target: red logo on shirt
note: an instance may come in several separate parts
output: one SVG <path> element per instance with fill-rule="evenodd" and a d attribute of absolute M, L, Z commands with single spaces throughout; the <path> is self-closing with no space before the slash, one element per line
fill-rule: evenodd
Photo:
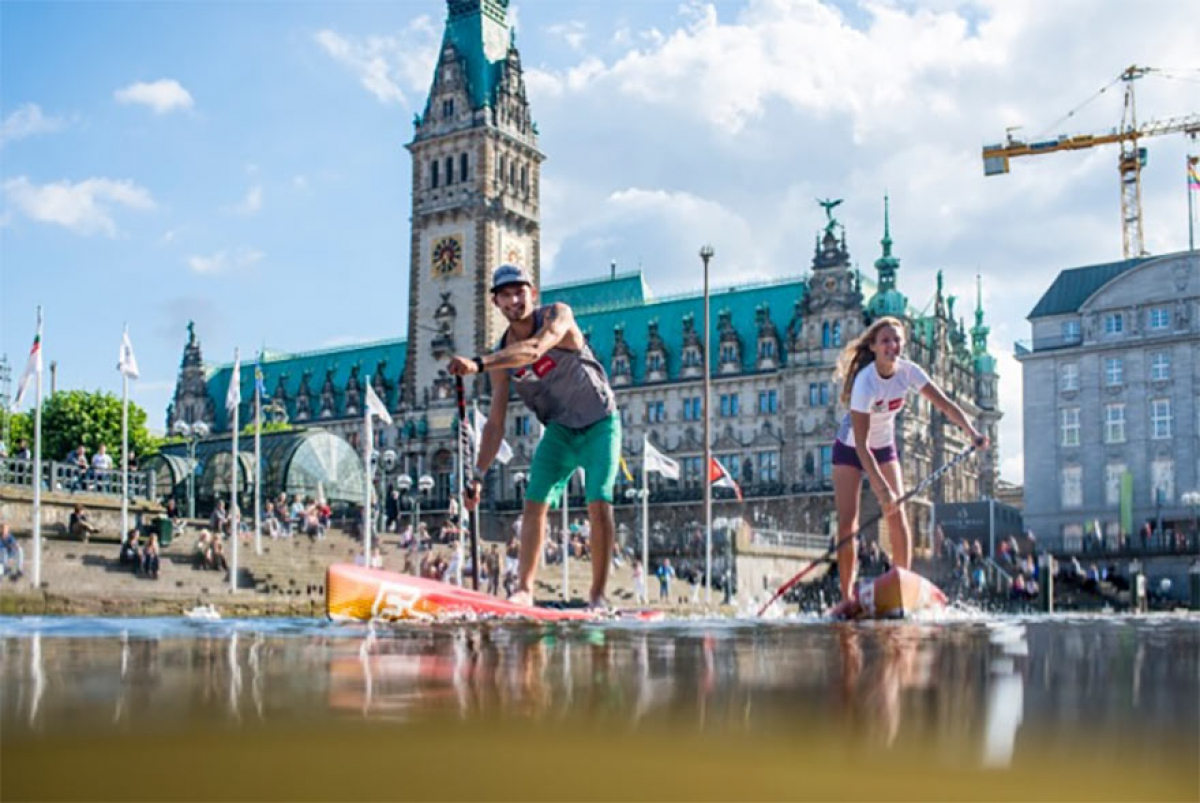
<path fill-rule="evenodd" d="M 888 402 L 888 411 L 894 411 L 898 410 L 902 408 L 904 404 L 904 398 L 896 398 Z"/>
<path fill-rule="evenodd" d="M 556 367 L 556 363 L 552 357 L 546 355 L 533 364 L 533 371 L 540 379 Z"/>

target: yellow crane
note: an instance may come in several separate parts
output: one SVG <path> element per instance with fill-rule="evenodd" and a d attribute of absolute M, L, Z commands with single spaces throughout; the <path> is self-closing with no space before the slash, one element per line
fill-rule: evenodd
<path fill-rule="evenodd" d="M 1194 113 L 1142 123 L 1137 123 L 1134 88 L 1135 81 L 1159 70 L 1134 65 L 1127 68 L 1108 85 L 1098 92 L 1097 96 L 1119 81 L 1124 82 L 1124 105 L 1120 127 L 1104 134 L 1083 134 L 1029 142 L 1016 139 L 1010 128 L 1003 144 L 985 145 L 982 150 L 985 177 L 1009 172 L 1009 160 L 1016 157 L 1090 148 L 1111 143 L 1119 143 L 1121 148 L 1118 161 L 1121 185 L 1121 210 L 1124 257 L 1145 256 L 1142 215 L 1140 173 L 1146 162 L 1146 149 L 1139 146 L 1139 139 L 1173 133 L 1185 133 L 1195 138 L 1200 132 L 1200 114 Z"/>

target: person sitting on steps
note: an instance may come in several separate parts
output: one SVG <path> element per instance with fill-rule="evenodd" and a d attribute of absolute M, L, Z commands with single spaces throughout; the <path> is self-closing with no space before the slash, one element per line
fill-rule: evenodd
<path fill-rule="evenodd" d="M 81 504 L 76 503 L 70 517 L 68 529 L 70 534 L 75 537 L 80 538 L 84 543 L 88 543 L 92 533 L 100 532 L 98 528 L 91 524 L 89 517 Z"/>

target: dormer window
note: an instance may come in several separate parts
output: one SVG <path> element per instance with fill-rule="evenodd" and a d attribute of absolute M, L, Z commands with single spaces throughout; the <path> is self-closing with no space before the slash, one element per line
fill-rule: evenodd
<path fill-rule="evenodd" d="M 776 355 L 776 345 L 774 341 L 769 339 L 765 339 L 760 342 L 759 347 L 759 359 L 774 359 Z"/>
<path fill-rule="evenodd" d="M 736 344 L 725 344 L 721 346 L 720 355 L 720 361 L 723 363 L 737 363 L 737 349 Z"/>
<path fill-rule="evenodd" d="M 442 114 L 444 119 L 451 119 L 454 115 L 454 101 L 451 97 L 442 101 Z"/>

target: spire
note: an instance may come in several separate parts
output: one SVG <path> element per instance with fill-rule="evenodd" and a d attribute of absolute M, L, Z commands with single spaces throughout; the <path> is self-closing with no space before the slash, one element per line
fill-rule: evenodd
<path fill-rule="evenodd" d="M 883 249 L 881 257 L 874 263 L 879 275 L 879 291 L 884 292 L 894 289 L 896 281 L 896 272 L 899 267 L 899 260 L 892 255 L 892 240 L 890 235 L 889 197 L 886 193 L 884 198 L 885 204 L 884 234 L 881 243 Z"/>
<path fill-rule="evenodd" d="M 987 340 L 990 328 L 984 325 L 984 314 L 982 302 L 981 277 L 977 273 L 977 304 L 975 312 L 975 326 L 971 329 L 972 341 L 972 353 L 976 356 L 987 354 Z"/>

